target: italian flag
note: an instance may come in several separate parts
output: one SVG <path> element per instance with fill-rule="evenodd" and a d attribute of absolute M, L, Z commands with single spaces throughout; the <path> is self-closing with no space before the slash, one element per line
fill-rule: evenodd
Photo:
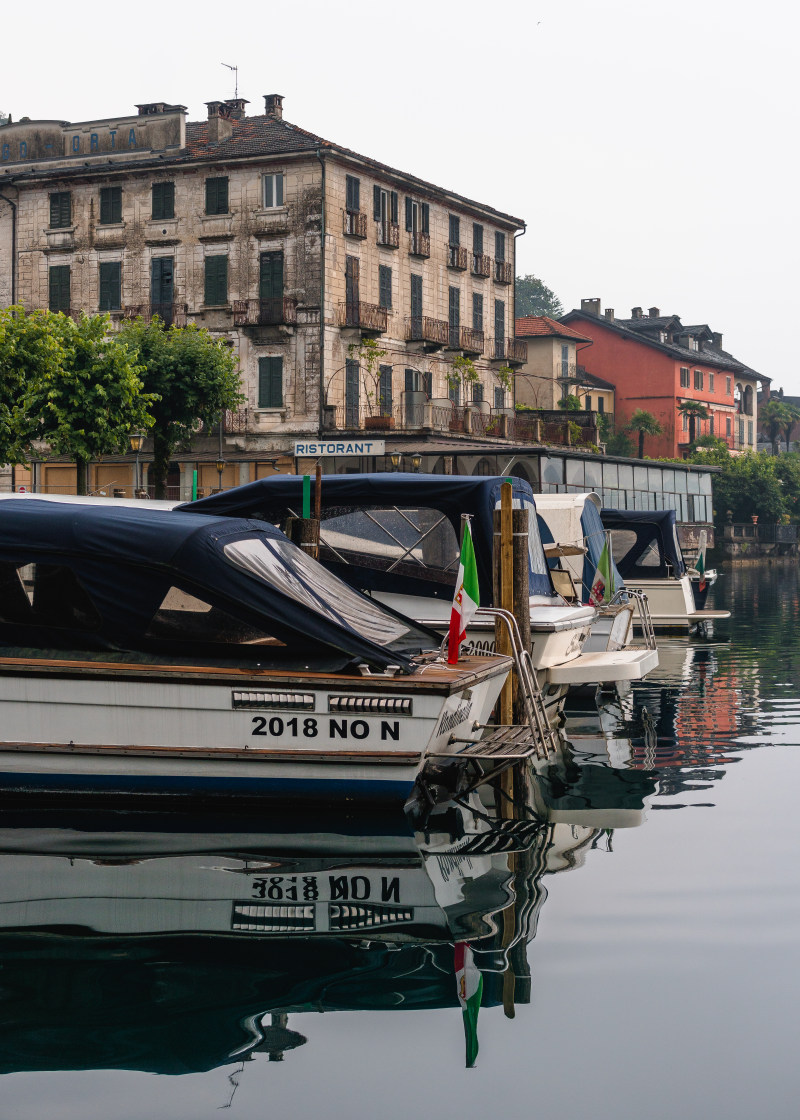
<path fill-rule="evenodd" d="M 707 535 L 705 530 L 701 530 L 699 538 L 699 550 L 697 559 L 695 564 L 695 568 L 699 575 L 698 590 L 702 591 L 706 589 L 705 568 L 705 556 L 707 544 Z"/>
<path fill-rule="evenodd" d="M 615 586 L 612 557 L 608 536 L 607 536 L 600 556 L 590 592 L 589 600 L 592 605 L 598 606 L 604 602 L 609 602 L 615 593 Z"/>
<path fill-rule="evenodd" d="M 465 521 L 455 595 L 452 605 L 448 639 L 448 664 L 457 665 L 460 646 L 466 635 L 466 630 L 479 605 L 479 590 L 476 563 L 471 530 L 470 521 Z"/>
<path fill-rule="evenodd" d="M 466 1043 L 466 1068 L 473 1068 L 478 1054 L 477 1021 L 482 998 L 483 978 L 479 969 L 475 966 L 472 951 L 466 942 L 455 942 L 455 968 L 458 996 L 462 1009 Z"/>

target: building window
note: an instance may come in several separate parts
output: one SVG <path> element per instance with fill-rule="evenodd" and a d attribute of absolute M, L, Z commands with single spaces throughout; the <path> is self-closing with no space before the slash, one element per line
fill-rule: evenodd
<path fill-rule="evenodd" d="M 584 399 L 585 408 L 587 411 L 591 411 L 591 395 L 587 394 Z"/>
<path fill-rule="evenodd" d="M 174 286 L 174 257 L 157 257 L 151 259 L 151 314 L 158 314 L 165 320 L 172 317 Z"/>
<path fill-rule="evenodd" d="M 748 421 L 747 423 L 748 441 L 749 445 L 753 443 L 753 438 L 754 428 L 753 421 Z"/>
<path fill-rule="evenodd" d="M 227 255 L 205 257 L 204 303 L 208 306 L 218 306 L 227 304 L 228 294 L 228 259 Z"/>
<path fill-rule="evenodd" d="M 381 365 L 379 368 L 380 377 L 379 386 L 379 403 L 381 416 L 391 416 L 393 407 L 392 390 L 392 365 Z"/>
<path fill-rule="evenodd" d="M 360 414 L 360 373 L 359 362 L 354 359 L 347 359 L 345 369 L 345 427 L 358 427 Z"/>
<path fill-rule="evenodd" d="M 726 418 L 726 435 L 731 438 L 732 432 L 732 418 L 728 415 Z"/>
<path fill-rule="evenodd" d="M 682 431 L 688 431 L 688 417 L 686 413 L 682 413 Z"/>
<path fill-rule="evenodd" d="M 360 211 L 360 179 L 351 175 L 346 175 L 346 208 L 348 212 L 357 213 Z"/>
<path fill-rule="evenodd" d="M 119 310 L 121 306 L 121 262 L 102 262 L 99 266 L 99 311 Z"/>
<path fill-rule="evenodd" d="M 175 186 L 173 182 L 161 182 L 152 184 L 152 203 L 151 216 L 153 220 L 162 220 L 174 218 Z"/>
<path fill-rule="evenodd" d="M 49 195 L 50 207 L 50 228 L 63 228 L 71 226 L 71 192 L 57 192 Z"/>
<path fill-rule="evenodd" d="M 407 231 L 414 233 L 418 233 L 429 234 L 429 204 L 425 203 L 420 203 L 406 196 L 405 203 L 405 226 Z"/>
<path fill-rule="evenodd" d="M 480 382 L 474 382 L 472 388 L 472 399 L 473 403 L 481 403 L 484 399 L 484 385 Z"/>
<path fill-rule="evenodd" d="M 495 232 L 495 258 L 497 262 L 505 262 L 506 239 L 505 234 L 501 232 Z"/>
<path fill-rule="evenodd" d="M 205 180 L 205 211 L 207 215 L 228 214 L 228 177 L 213 177 Z"/>
<path fill-rule="evenodd" d="M 283 408 L 282 366 L 283 360 L 281 356 L 273 357 L 259 357 L 258 408 Z"/>
<path fill-rule="evenodd" d="M 712 411 L 709 416 L 709 430 L 708 428 L 709 435 L 715 435 L 715 417 Z"/>
<path fill-rule="evenodd" d="M 399 205 L 397 192 L 384 189 L 377 185 L 373 186 L 373 217 L 377 222 L 398 224 Z"/>
<path fill-rule="evenodd" d="M 715 376 L 713 372 L 709 372 L 708 377 L 708 391 L 712 394 L 715 390 Z"/>
<path fill-rule="evenodd" d="M 704 378 L 703 371 L 695 369 L 694 372 L 694 390 L 703 390 L 704 386 Z"/>
<path fill-rule="evenodd" d="M 100 189 L 100 224 L 119 224 L 122 220 L 122 187 L 108 187 Z"/>
<path fill-rule="evenodd" d="M 688 388 L 690 385 L 690 372 L 688 367 L 680 367 L 680 388 Z"/>
<path fill-rule="evenodd" d="M 390 266 L 379 265 L 379 307 L 387 309 L 392 309 L 392 270 Z"/>
<path fill-rule="evenodd" d="M 449 215 L 449 242 L 450 246 L 460 246 L 460 219 L 454 215 Z"/>
<path fill-rule="evenodd" d="M 284 288 L 284 255 L 282 250 L 261 252 L 259 262 L 259 299 L 263 301 L 282 301 Z M 278 310 L 277 306 L 274 310 Z M 262 310 L 270 310 L 266 308 Z"/>
<path fill-rule="evenodd" d="M 449 384 L 449 389 L 448 394 L 450 400 L 455 407 L 460 407 L 460 386 L 457 382 L 453 384 Z"/>
<path fill-rule="evenodd" d="M 597 399 L 597 409 L 598 413 L 603 414 L 605 410 L 605 401 L 603 397 L 599 395 Z"/>
<path fill-rule="evenodd" d="M 449 345 L 450 349 L 458 349 L 460 345 L 460 289 L 456 287 L 449 287 L 448 313 L 449 331 Z"/>
<path fill-rule="evenodd" d="M 501 358 L 505 357 L 505 301 L 495 300 L 494 305 L 495 356 Z"/>
<path fill-rule="evenodd" d="M 726 377 L 726 395 L 729 396 L 732 394 L 732 377 Z"/>
<path fill-rule="evenodd" d="M 473 253 L 477 255 L 483 255 L 483 238 L 484 230 L 482 225 L 477 223 L 473 223 Z"/>
<path fill-rule="evenodd" d="M 561 379 L 569 379 L 569 344 L 562 344 L 561 349 Z"/>
<path fill-rule="evenodd" d="M 48 306 L 50 311 L 57 312 L 70 312 L 71 284 L 70 265 L 59 265 L 49 267 L 49 299 Z"/>
<path fill-rule="evenodd" d="M 263 208 L 267 209 L 278 208 L 284 206 L 284 177 L 283 173 L 263 175 Z"/>
<path fill-rule="evenodd" d="M 473 293 L 473 317 L 473 330 L 483 333 L 483 314 L 484 310 L 483 295 L 479 293 Z"/>
<path fill-rule="evenodd" d="M 503 388 L 498 386 L 494 388 L 494 408 L 498 410 L 505 408 L 505 392 Z"/>

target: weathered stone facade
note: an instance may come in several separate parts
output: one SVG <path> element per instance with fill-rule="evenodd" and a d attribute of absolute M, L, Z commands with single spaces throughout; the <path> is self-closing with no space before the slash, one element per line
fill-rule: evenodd
<path fill-rule="evenodd" d="M 374 413 L 384 412 L 386 427 L 431 427 L 431 405 L 464 407 L 470 401 L 453 401 L 448 376 L 456 353 L 472 358 L 479 376 L 476 407 L 485 414 L 512 404 L 497 373 L 517 357 L 513 326 L 514 234 L 524 227 L 520 221 L 334 145 L 283 121 L 280 96 L 270 95 L 264 115 L 247 117 L 244 101 L 210 102 L 208 122 L 187 124 L 184 107 L 157 103 L 139 106 L 139 115 L 78 124 L 24 121 L 0 126 L 0 296 L 7 306 L 13 297 L 28 310 L 42 306 L 92 314 L 108 309 L 113 321 L 157 311 L 177 324 L 193 322 L 229 339 L 238 354 L 247 407 L 225 425 L 225 456 L 252 464 L 251 478 L 264 455 L 290 455 L 294 439 L 336 429 L 363 430 Z M 383 378 L 379 394 L 362 367 L 354 374 L 354 351 L 365 337 L 376 338 Z M 453 427 L 444 411 L 440 430 Z"/>

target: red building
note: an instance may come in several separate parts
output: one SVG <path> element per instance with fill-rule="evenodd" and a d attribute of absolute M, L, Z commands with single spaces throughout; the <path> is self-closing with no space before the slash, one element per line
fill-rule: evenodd
<path fill-rule="evenodd" d="M 677 410 L 681 402 L 692 400 L 700 401 L 708 410 L 708 419 L 696 421 L 695 438 L 709 434 L 724 439 L 732 450 L 756 450 L 757 435 L 757 393 L 760 381 L 769 381 L 722 349 L 722 336 L 704 324 L 684 326 L 676 315 L 664 315 L 654 306 L 645 315 L 641 307 L 632 308 L 631 318 L 617 319 L 612 308 L 602 313 L 599 298 L 581 301 L 581 309 L 568 312 L 560 321 L 592 339 L 592 345 L 582 349 L 581 358 L 587 371 L 615 386 L 616 431 L 622 431 L 638 408 L 652 413 L 662 426 L 663 435 L 647 437 L 647 454 L 652 457 L 685 457 L 689 443 L 689 420 Z"/>

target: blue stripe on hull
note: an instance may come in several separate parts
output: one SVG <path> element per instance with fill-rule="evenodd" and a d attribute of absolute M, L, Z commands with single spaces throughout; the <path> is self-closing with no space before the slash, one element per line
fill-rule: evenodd
<path fill-rule="evenodd" d="M 406 799 L 414 786 L 411 781 L 333 779 L 239 778 L 213 778 L 152 776 L 76 775 L 0 772 L 0 792 L 15 793 L 68 793 L 131 794 L 205 796 L 294 797 L 310 799 L 314 797 L 381 800 Z"/>

